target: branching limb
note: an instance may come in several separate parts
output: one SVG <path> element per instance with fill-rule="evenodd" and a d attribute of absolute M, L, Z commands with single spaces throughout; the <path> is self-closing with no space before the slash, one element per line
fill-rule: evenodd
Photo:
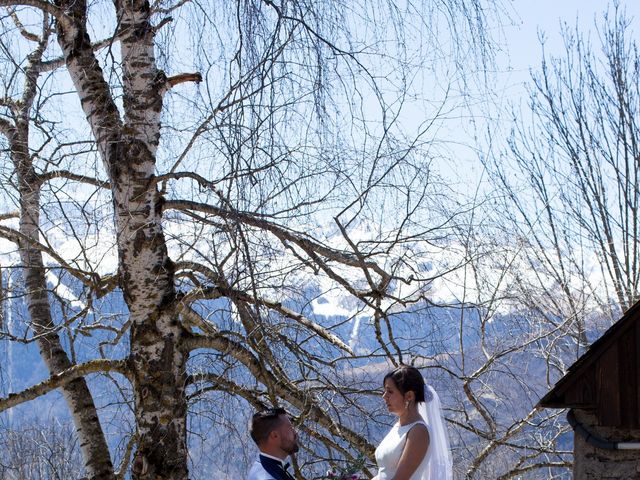
<path fill-rule="evenodd" d="M 51 3 L 41 0 L 0 0 L 0 7 L 30 6 L 50 14 L 58 20 L 66 28 L 72 28 L 72 21 L 64 12 L 64 10 Z"/>
<path fill-rule="evenodd" d="M 17 211 L 13 211 L 15 212 L 9 212 L 1 214 L 0 215 L 0 221 L 11 219 L 15 219 L 19 218 L 19 212 Z"/>
<path fill-rule="evenodd" d="M 246 292 L 228 287 L 210 287 L 212 288 L 196 289 L 183 297 L 183 302 L 187 304 L 199 299 L 204 298 L 210 299 L 215 298 L 226 297 L 238 302 L 238 301 L 264 307 L 280 314 L 284 317 L 295 321 L 310 330 L 314 333 L 351 355 L 353 355 L 353 350 L 338 337 L 323 327 L 301 314 L 284 306 L 279 302 L 272 301 L 251 295 Z"/>
<path fill-rule="evenodd" d="M 513 469 L 506 474 L 500 476 L 497 480 L 508 480 L 514 478 L 522 478 L 523 475 L 536 470 L 551 468 L 569 468 L 573 466 L 573 462 L 569 461 L 557 461 L 555 462 L 549 461 L 545 462 L 537 462 L 517 469 Z"/>
<path fill-rule="evenodd" d="M 54 179 L 61 178 L 71 180 L 109 190 L 111 189 L 111 184 L 105 180 L 101 180 L 83 175 L 76 174 L 67 170 L 54 170 L 56 171 L 45 172 L 39 176 L 39 180 L 43 183 Z"/>
<path fill-rule="evenodd" d="M 168 200 L 164 206 L 164 210 L 192 210 L 215 215 L 227 219 L 234 220 L 270 232 L 282 241 L 294 243 L 306 252 L 312 251 L 348 266 L 359 267 L 366 266 L 381 276 L 388 276 L 375 262 L 369 261 L 363 262 L 358 258 L 348 253 L 327 247 L 304 233 L 297 232 L 250 213 L 225 209 L 211 205 L 184 200 Z"/>
<path fill-rule="evenodd" d="M 131 460 L 131 455 L 136 444 L 137 444 L 138 438 L 137 434 L 133 433 L 128 441 L 123 455 L 122 462 L 118 470 L 114 473 L 116 480 L 124 480 L 128 471 Z"/>
<path fill-rule="evenodd" d="M 0 119 L 0 133 L 2 133 L 5 137 L 10 138 L 12 137 L 15 131 L 15 127 L 12 123 L 5 119 L 1 118 Z"/>
<path fill-rule="evenodd" d="M 529 411 L 527 415 L 499 437 L 495 436 L 496 428 L 495 422 L 486 419 L 491 429 L 491 435 L 493 438 L 476 457 L 467 471 L 467 478 L 472 478 L 484 460 L 498 447 L 506 442 L 510 438 L 518 433 L 527 425 L 529 425 L 530 420 L 538 413 L 539 409 L 536 407 Z M 481 408 L 480 413 L 485 417 L 486 412 Z M 465 383 L 465 394 L 467 391 Z M 477 402 L 473 405 L 476 406 Z"/>
<path fill-rule="evenodd" d="M 67 271 L 72 274 L 84 284 L 98 292 L 102 292 L 113 284 L 114 277 L 109 277 L 104 284 L 97 274 L 92 272 L 87 272 L 72 266 L 55 251 L 51 248 L 29 237 L 14 229 L 4 226 L 0 226 L 0 237 L 4 238 L 17 244 L 23 243 L 44 253 L 51 256 L 57 263 Z"/>
<path fill-rule="evenodd" d="M 26 39 L 35 42 L 40 42 L 40 38 L 36 35 L 28 31 L 24 26 L 16 13 L 14 8 L 9 8 L 10 15 L 15 25 L 18 29 L 21 35 Z"/>
<path fill-rule="evenodd" d="M 257 380 L 266 385 L 272 385 L 277 395 L 305 414 L 310 419 L 325 428 L 334 435 L 344 438 L 371 457 L 373 453 L 373 447 L 367 440 L 351 430 L 339 424 L 318 406 L 310 396 L 284 379 L 277 377 L 262 364 L 254 354 L 238 342 L 233 341 L 221 335 L 193 335 L 185 339 L 185 347 L 191 350 L 201 348 L 210 348 L 226 354 L 237 360 L 245 366 Z"/>
<path fill-rule="evenodd" d="M 128 377 L 129 373 L 125 360 L 113 360 L 95 359 L 82 364 L 76 365 L 58 374 L 52 376 L 48 379 L 40 383 L 26 389 L 19 393 L 9 394 L 9 396 L 0 400 L 0 412 L 4 411 L 15 406 L 35 399 L 68 384 L 76 379 L 93 373 L 112 372 L 116 372 Z"/>

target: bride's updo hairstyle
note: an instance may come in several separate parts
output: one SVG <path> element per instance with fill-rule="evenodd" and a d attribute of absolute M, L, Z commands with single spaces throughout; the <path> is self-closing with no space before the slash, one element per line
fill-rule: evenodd
<path fill-rule="evenodd" d="M 410 391 L 413 391 L 415 395 L 415 402 L 425 402 L 425 385 L 424 380 L 419 370 L 414 367 L 408 366 L 401 366 L 386 374 L 383 380 L 383 386 L 386 379 L 391 379 L 402 395 Z"/>

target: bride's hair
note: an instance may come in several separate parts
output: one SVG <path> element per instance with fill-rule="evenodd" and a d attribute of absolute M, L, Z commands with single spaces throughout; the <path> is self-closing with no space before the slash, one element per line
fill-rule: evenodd
<path fill-rule="evenodd" d="M 383 380 L 383 386 L 386 379 L 391 379 L 399 390 L 403 395 L 409 391 L 414 391 L 416 402 L 425 402 L 425 385 L 424 380 L 419 370 L 414 367 L 408 366 L 401 366 L 386 374 Z"/>

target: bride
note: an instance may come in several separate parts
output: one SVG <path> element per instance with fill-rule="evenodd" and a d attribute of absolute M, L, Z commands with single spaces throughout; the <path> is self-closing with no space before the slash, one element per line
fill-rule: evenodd
<path fill-rule="evenodd" d="M 384 391 L 382 396 L 389 411 L 398 417 L 397 422 L 382 441 L 374 453 L 379 470 L 373 480 L 452 480 L 452 461 L 446 429 L 443 423 L 439 399 L 433 388 L 425 384 L 423 377 L 415 367 L 402 366 L 386 374 L 383 381 Z"/>

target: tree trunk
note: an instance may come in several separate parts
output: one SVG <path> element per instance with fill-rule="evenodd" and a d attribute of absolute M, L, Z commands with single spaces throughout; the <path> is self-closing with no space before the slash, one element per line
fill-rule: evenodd
<path fill-rule="evenodd" d="M 116 210 L 121 283 L 131 319 L 130 363 L 134 381 L 135 411 L 139 439 L 133 465 L 134 479 L 187 479 L 187 461 L 186 428 L 187 406 L 185 394 L 185 372 L 187 356 L 182 350 L 182 330 L 174 309 L 175 294 L 173 265 L 168 256 L 165 239 L 161 227 L 161 206 L 156 188 L 149 188 L 153 175 L 153 164 L 149 159 L 149 151 L 133 142 L 128 144 L 127 169 L 114 179 L 114 185 L 127 187 L 114 189 L 114 199 Z"/>
<path fill-rule="evenodd" d="M 63 348 L 52 318 L 46 284 L 45 269 L 41 253 L 31 242 L 23 240 L 19 247 L 26 291 L 26 297 L 32 328 L 35 335 L 40 337 L 37 341 L 41 356 L 52 376 L 72 367 L 72 363 Z M 71 412 L 80 443 L 86 475 L 93 480 L 115 479 L 113 466 L 108 448 L 91 393 L 84 378 L 79 378 L 62 387 L 63 394 Z M 20 231 L 26 238 L 39 242 L 40 182 L 32 167 L 27 147 L 28 125 L 18 125 L 14 137 L 11 141 L 11 153 L 18 175 L 20 202 Z"/>
<path fill-rule="evenodd" d="M 81 0 L 62 0 L 60 4 L 70 21 L 57 23 L 59 43 L 63 51 L 68 70 L 80 97 L 85 114 L 91 127 L 111 183 L 119 259 L 119 280 L 130 315 L 130 367 L 132 372 L 138 442 L 132 469 L 133 479 L 186 479 L 188 475 L 186 431 L 187 406 L 185 388 L 187 355 L 182 350 L 182 329 L 174 306 L 175 296 L 173 264 L 169 258 L 161 221 L 162 199 L 154 183 L 156 153 L 160 132 L 160 116 L 167 77 L 156 67 L 154 52 L 154 30 L 150 22 L 150 6 L 147 0 L 115 3 L 119 24 L 118 36 L 122 54 L 124 123 L 121 118 L 93 51 L 86 28 L 86 3 Z"/>

